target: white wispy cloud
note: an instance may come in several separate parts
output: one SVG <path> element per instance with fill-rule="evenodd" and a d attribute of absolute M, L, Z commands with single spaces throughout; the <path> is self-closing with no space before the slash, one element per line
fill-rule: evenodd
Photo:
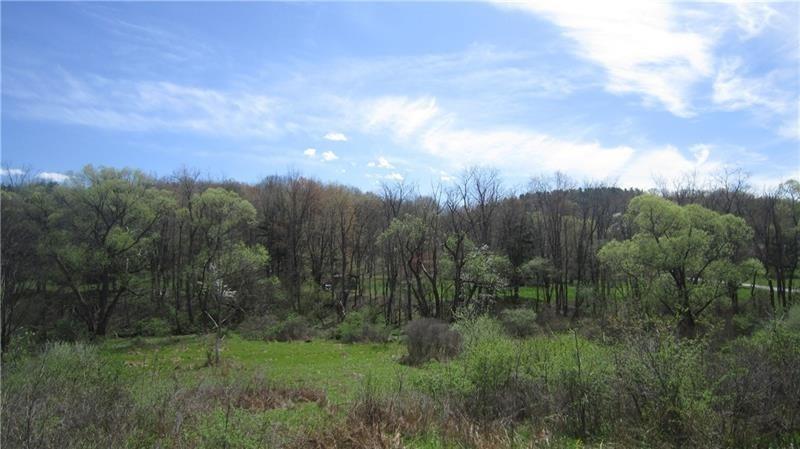
<path fill-rule="evenodd" d="M 366 178 L 375 180 L 375 182 L 386 181 L 401 182 L 406 178 L 402 174 L 395 172 L 385 174 L 379 174 L 369 173 L 365 174 Z"/>
<path fill-rule="evenodd" d="M 455 181 L 456 178 L 448 173 L 440 170 L 439 173 L 439 177 L 440 181 L 445 182 L 450 182 Z"/>
<path fill-rule="evenodd" d="M 19 176 L 25 174 L 25 171 L 21 169 L 13 168 L 0 168 L 0 176 Z"/>
<path fill-rule="evenodd" d="M 326 134 L 325 134 L 324 138 L 327 140 L 334 141 L 347 141 L 348 139 L 346 135 L 340 132 L 330 132 Z"/>
<path fill-rule="evenodd" d="M 542 133 L 525 129 L 480 129 L 458 128 L 439 128 L 430 130 L 421 137 L 421 147 L 431 155 L 446 161 L 448 166 L 458 170 L 474 165 L 491 165 L 518 176 L 525 173 L 531 174 L 563 170 L 579 176 L 601 179 L 613 176 L 629 161 L 635 152 L 632 148 L 624 146 L 612 147 L 604 147 L 596 142 L 584 142 L 564 140 Z"/>
<path fill-rule="evenodd" d="M 707 161 L 711 153 L 713 146 L 706 144 L 695 144 L 688 149 L 693 155 L 697 164 L 702 164 Z"/>
<path fill-rule="evenodd" d="M 228 91 L 164 82 L 136 81 L 112 79 L 95 76 L 77 77 L 62 71 L 58 75 L 45 78 L 36 74 L 12 73 L 3 92 L 18 103 L 10 110 L 14 114 L 36 119 L 125 131 L 155 131 L 194 132 L 212 135 L 260 137 L 274 137 L 286 133 L 286 126 L 279 121 L 280 107 L 278 99 L 259 94 L 241 91 Z"/>
<path fill-rule="evenodd" d="M 674 9 L 669 3 L 640 1 L 582 2 L 537 0 L 518 3 L 502 3 L 498 5 L 522 10 L 550 20 L 564 30 L 564 34 L 577 43 L 577 54 L 604 67 L 608 76 L 606 88 L 613 93 L 635 93 L 660 103 L 669 111 L 679 116 L 690 116 L 694 114 L 689 98 L 693 83 L 712 74 L 712 41 L 707 30 L 688 31 L 685 24 L 678 26 Z"/>
<path fill-rule="evenodd" d="M 307 149 L 303 151 L 304 156 L 311 158 L 314 158 L 316 155 L 316 149 L 314 148 L 307 148 Z"/>
<path fill-rule="evenodd" d="M 116 9 L 116 5 L 96 3 L 80 4 L 79 10 L 107 32 L 113 43 L 110 47 L 111 51 L 126 59 L 128 63 L 135 58 L 149 58 L 150 66 L 154 57 L 162 59 L 168 63 L 183 63 L 202 58 L 210 58 L 212 50 L 203 37 L 194 35 L 176 23 L 170 23 L 171 28 L 164 26 L 156 26 L 154 20 L 147 23 L 137 23 L 129 13 Z M 137 69 L 142 66 L 137 64 Z"/>
<path fill-rule="evenodd" d="M 778 131 L 781 136 L 788 139 L 800 140 L 800 105 L 798 105 L 798 116 L 788 119 L 781 124 Z"/>
<path fill-rule="evenodd" d="M 741 58 L 725 59 L 721 64 L 714 80 L 712 97 L 714 102 L 724 109 L 729 110 L 736 110 L 749 109 L 755 107 L 763 107 L 776 114 L 784 114 L 788 109 L 787 100 L 791 94 L 782 91 L 775 83 L 770 75 L 758 78 L 747 78 L 739 74 L 742 67 Z"/>
<path fill-rule="evenodd" d="M 769 27 L 773 19 L 778 13 L 767 3 L 738 0 L 733 3 L 736 16 L 736 21 L 738 26 L 743 33 L 743 38 L 749 39 L 762 33 L 765 28 Z"/>
<path fill-rule="evenodd" d="M 36 177 L 43 180 L 52 182 L 61 183 L 67 181 L 70 177 L 64 174 L 55 172 L 42 172 L 38 174 L 37 173 Z"/>
<path fill-rule="evenodd" d="M 368 167 L 373 167 L 387 169 L 393 169 L 394 167 L 385 157 L 381 156 L 377 158 L 377 161 L 372 161 L 367 164 Z"/>
<path fill-rule="evenodd" d="M 701 145 L 692 147 L 693 157 L 687 157 L 677 148 L 671 145 L 658 148 L 651 148 L 638 151 L 631 161 L 619 170 L 615 176 L 621 186 L 645 188 L 654 187 L 658 180 L 672 181 L 677 180 L 691 173 L 700 182 L 706 182 L 725 165 L 719 161 L 710 158 L 710 147 Z"/>
<path fill-rule="evenodd" d="M 367 129 L 373 131 L 388 129 L 396 137 L 402 139 L 406 138 L 425 125 L 432 119 L 439 115 L 439 109 L 436 103 L 436 99 L 431 97 L 425 97 L 412 100 L 406 97 L 394 96 L 387 96 L 364 102 L 361 106 Z"/>
<path fill-rule="evenodd" d="M 408 144 L 421 149 L 427 160 L 439 162 L 439 179 L 447 183 L 454 178 L 448 172 L 455 172 L 476 165 L 496 167 L 511 177 L 522 178 L 540 174 L 562 171 L 578 178 L 615 181 L 619 180 L 624 186 L 652 187 L 656 177 L 676 178 L 690 171 L 708 177 L 722 166 L 720 159 L 714 157 L 714 146 L 707 144 L 696 144 L 682 151 L 672 145 L 660 145 L 635 146 L 624 145 L 608 146 L 596 141 L 563 138 L 540 131 L 522 127 L 479 127 L 460 125 L 456 113 L 438 109 L 436 116 L 423 122 L 405 136 Z M 406 100 L 406 104 L 425 104 L 419 99 Z M 379 167 L 379 160 L 368 163 L 369 167 Z M 380 180 L 382 175 L 367 175 Z M 381 133 L 383 129 L 373 129 L 374 133 Z M 446 121 L 435 117 L 447 117 Z"/>
<path fill-rule="evenodd" d="M 332 151 L 326 151 L 321 154 L 322 159 L 327 162 L 329 162 L 338 159 L 338 156 Z"/>

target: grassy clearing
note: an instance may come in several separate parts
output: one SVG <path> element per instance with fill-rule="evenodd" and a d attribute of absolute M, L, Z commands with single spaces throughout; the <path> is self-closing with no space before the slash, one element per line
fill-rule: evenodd
<path fill-rule="evenodd" d="M 527 375 L 543 379 L 555 377 L 564 371 L 574 369 L 576 342 L 572 335 L 540 336 L 519 341 L 486 339 L 473 358 L 456 359 L 450 362 L 431 362 L 419 367 L 409 367 L 399 362 L 406 349 L 398 343 L 376 344 L 347 344 L 326 340 L 307 342 L 268 342 L 244 340 L 233 334 L 225 338 L 223 355 L 224 367 L 206 367 L 207 336 L 195 336 L 106 340 L 99 347 L 101 357 L 117 367 L 126 378 L 133 396 L 143 404 L 152 403 L 159 390 L 184 388 L 218 381 L 234 372 L 238 378 L 262 371 L 266 378 L 279 384 L 324 391 L 328 397 L 326 403 L 302 402 L 266 410 L 249 410 L 237 409 L 227 419 L 224 407 L 220 406 L 205 414 L 194 438 L 204 445 L 212 444 L 214 435 L 229 420 L 229 428 L 234 428 L 244 435 L 257 434 L 256 427 L 267 424 L 284 429 L 285 434 L 301 434 L 312 429 L 340 426 L 351 405 L 361 397 L 367 387 L 380 397 L 391 396 L 401 389 L 412 388 L 454 390 L 470 393 L 495 380 L 474 374 L 482 371 L 481 365 L 496 363 L 496 357 L 505 357 L 514 353 L 524 354 L 530 370 Z M 610 351 L 580 338 L 578 345 L 585 368 L 591 371 L 605 369 L 610 359 Z M 455 447 L 450 440 L 435 432 L 423 433 L 402 442 L 408 448 L 434 448 Z M 580 440 L 565 439 L 556 447 L 580 447 Z"/>
<path fill-rule="evenodd" d="M 405 350 L 402 345 L 396 343 L 374 344 L 346 344 L 325 340 L 316 340 L 309 342 L 266 342 L 245 340 L 233 334 L 225 338 L 222 357 L 235 369 L 262 373 L 271 380 L 290 385 L 312 385 L 328 392 L 328 401 L 339 402 L 350 399 L 363 379 L 369 376 L 382 387 L 386 387 L 412 369 L 398 363 Z M 129 375 L 137 376 L 147 373 L 163 375 L 168 372 L 180 373 L 181 377 L 197 377 L 214 368 L 206 367 L 206 350 L 210 344 L 207 336 L 176 337 L 127 339 L 108 339 L 100 346 L 101 354 L 124 367 Z"/>
<path fill-rule="evenodd" d="M 446 362 L 432 361 L 413 368 L 399 363 L 407 348 L 398 343 L 372 344 L 319 340 L 308 342 L 270 342 L 245 340 L 232 333 L 224 340 L 221 366 L 207 366 L 207 352 L 211 342 L 207 336 L 119 339 L 108 339 L 96 345 L 62 344 L 47 347 L 40 355 L 18 359 L 4 369 L 3 399 L 9 407 L 23 411 L 3 421 L 4 447 L 79 448 L 91 447 L 280 448 L 473 448 L 478 449 L 612 447 L 746 447 L 766 433 L 765 441 L 799 442 L 795 414 L 783 413 L 798 387 L 797 319 L 766 327 L 714 350 L 703 341 L 681 341 L 656 321 L 647 332 L 630 331 L 616 338 L 595 339 L 571 331 L 510 338 L 502 321 L 484 316 L 460 321 L 451 328 L 460 333 L 462 353 Z M 32 440 L 24 417 L 31 412 L 37 417 Z M 775 380 L 776 388 L 761 391 L 764 376 Z M 726 431 L 721 419 L 736 422 L 736 432 Z M 737 372 L 730 380 L 724 373 Z"/>

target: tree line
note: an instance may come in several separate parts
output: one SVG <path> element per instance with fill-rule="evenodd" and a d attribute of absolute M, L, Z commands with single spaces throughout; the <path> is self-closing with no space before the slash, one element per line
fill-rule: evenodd
<path fill-rule="evenodd" d="M 533 179 L 523 192 L 506 189 L 496 169 L 468 168 L 453 182 L 434 186 L 424 194 L 408 183 L 384 184 L 374 192 L 318 181 L 295 173 L 268 177 L 256 184 L 208 180 L 187 169 L 156 179 L 137 170 L 87 167 L 64 183 L 45 183 L 23 173 L 5 176 L 2 189 L 2 349 L 23 329 L 35 331 L 40 339 L 71 331 L 93 336 L 134 334 L 143 319 L 164 319 L 176 334 L 222 328 L 254 314 L 302 314 L 321 321 L 342 319 L 353 309 L 368 306 L 379 309 L 386 323 L 399 325 L 419 316 L 450 320 L 462 313 L 479 313 L 499 298 L 519 298 L 521 289 L 536 287 L 536 305 L 567 317 L 603 313 L 619 299 L 676 315 L 687 331 L 714 300 L 729 296 L 733 308 L 738 307 L 740 284 L 767 284 L 771 309 L 788 307 L 792 300 L 800 243 L 800 183 L 792 179 L 771 190 L 756 193 L 740 170 L 722 172 L 711 185 L 700 187 L 691 176 L 646 192 L 595 182 L 578 183 L 562 173 Z"/>

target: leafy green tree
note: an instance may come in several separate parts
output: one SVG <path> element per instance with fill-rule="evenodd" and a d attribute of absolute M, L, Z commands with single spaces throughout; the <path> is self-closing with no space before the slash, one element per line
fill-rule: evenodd
<path fill-rule="evenodd" d="M 229 265 L 231 255 L 237 253 L 242 256 L 248 256 L 247 250 L 261 251 L 243 244 L 249 237 L 256 224 L 256 211 L 252 204 L 234 192 L 222 188 L 212 187 L 193 197 L 192 202 L 199 241 L 197 263 L 195 267 L 198 286 L 197 292 L 203 313 L 209 313 L 209 300 L 213 300 L 213 292 L 220 277 L 229 283 L 228 279 L 234 272 L 241 276 L 252 273 L 247 270 L 236 270 L 222 265 Z M 214 267 L 216 265 L 216 273 L 212 273 Z M 243 265 L 248 268 L 252 265 Z"/>
<path fill-rule="evenodd" d="M 552 280 L 557 274 L 555 269 L 549 260 L 542 257 L 534 257 L 521 265 L 517 270 L 517 276 L 526 284 L 536 286 L 536 301 L 535 306 L 538 312 L 540 297 L 540 287 L 544 288 L 545 299 L 550 303 L 551 295 L 551 288 Z"/>
<path fill-rule="evenodd" d="M 75 310 L 93 335 L 104 335 L 116 307 L 123 295 L 135 292 L 135 276 L 145 268 L 146 259 L 143 249 L 154 234 L 155 225 L 164 213 L 175 204 L 167 192 L 156 189 L 149 178 L 137 171 L 87 166 L 66 185 L 58 187 L 55 192 L 56 208 L 49 216 L 47 226 L 49 231 L 46 250 L 58 268 L 62 279 L 76 300 Z"/>
<path fill-rule="evenodd" d="M 504 255 L 497 254 L 491 251 L 484 245 L 483 247 L 474 249 L 467 257 L 464 269 L 465 280 L 465 284 L 469 285 L 467 300 L 469 301 L 477 294 L 480 299 L 489 299 L 497 296 L 497 290 L 508 286 L 508 280 L 514 268 L 508 258 Z"/>
<path fill-rule="evenodd" d="M 42 298 L 47 289 L 46 285 L 52 271 L 48 265 L 48 261 L 39 250 L 43 237 L 41 206 L 48 208 L 47 204 L 42 204 L 48 186 L 21 183 L 16 185 L 4 184 L 0 199 L 2 222 L 0 229 L 0 310 L 2 318 L 0 322 L 2 351 L 5 355 L 13 335 L 24 323 L 26 316 L 43 303 Z"/>
<path fill-rule="evenodd" d="M 669 311 L 679 317 L 681 330 L 686 335 L 693 335 L 697 317 L 716 299 L 726 293 L 732 270 L 736 271 L 741 262 L 736 260 L 736 249 L 752 238 L 752 231 L 742 219 L 729 214 L 722 215 L 695 204 L 683 206 L 653 195 L 641 195 L 631 200 L 627 213 L 635 233 L 631 239 L 623 242 L 610 242 L 601 249 L 599 256 L 608 265 L 624 272 L 643 284 L 650 297 L 654 296 Z"/>
<path fill-rule="evenodd" d="M 259 277 L 268 263 L 270 258 L 266 249 L 260 245 L 248 246 L 241 242 L 236 242 L 208 266 L 208 283 L 207 290 L 212 301 L 212 306 L 206 313 L 213 325 L 215 332 L 215 340 L 213 357 L 213 364 L 218 365 L 220 361 L 220 349 L 224 334 L 224 328 L 237 314 L 244 313 L 243 303 L 248 296 L 252 296 L 252 291 L 256 285 L 267 280 Z"/>
<path fill-rule="evenodd" d="M 395 218 L 384 232 L 378 237 L 378 243 L 383 244 L 386 240 L 393 239 L 400 250 L 404 264 L 404 268 L 410 279 L 408 286 L 417 301 L 417 308 L 422 317 L 437 316 L 441 313 L 440 302 L 440 297 L 443 286 L 440 284 L 438 270 L 439 262 L 437 253 L 439 238 L 425 222 L 421 217 L 406 214 L 402 217 Z M 432 302 L 434 307 L 430 308 Z"/>

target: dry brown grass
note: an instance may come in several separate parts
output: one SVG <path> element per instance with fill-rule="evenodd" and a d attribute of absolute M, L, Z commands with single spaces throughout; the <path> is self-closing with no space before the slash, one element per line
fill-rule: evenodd
<path fill-rule="evenodd" d="M 537 448 L 550 448 L 551 434 L 546 429 L 533 432 L 535 436 L 522 442 L 507 421 L 477 422 L 447 403 L 435 402 L 425 396 L 417 394 L 405 394 L 401 396 L 379 398 L 371 394 L 360 397 L 340 421 L 333 425 L 297 439 L 288 446 L 292 449 L 398 449 L 406 448 L 405 442 L 425 436 L 437 435 L 438 439 L 459 447 L 480 449 Z"/>

